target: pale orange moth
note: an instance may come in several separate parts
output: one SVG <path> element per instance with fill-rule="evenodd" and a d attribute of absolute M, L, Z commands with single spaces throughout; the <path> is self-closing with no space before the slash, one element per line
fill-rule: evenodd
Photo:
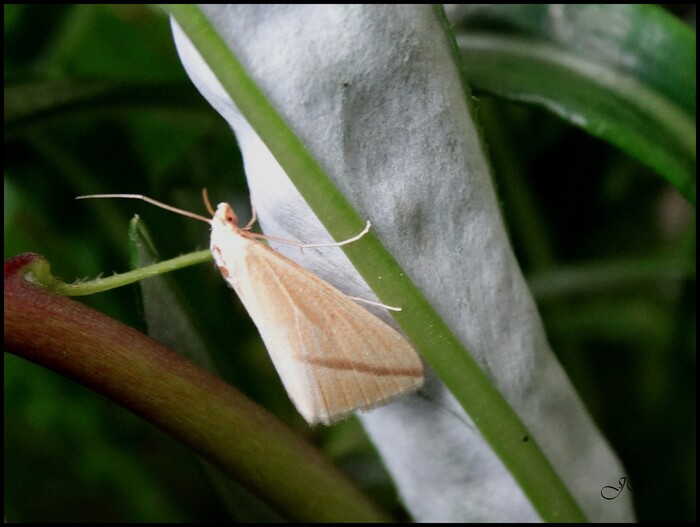
<path fill-rule="evenodd" d="M 423 381 L 423 369 L 421 361 L 414 349 L 396 330 L 357 304 L 354 299 L 257 239 L 269 239 L 305 247 L 340 246 L 357 240 L 369 230 L 370 222 L 358 236 L 333 244 L 307 245 L 250 232 L 256 219 L 255 214 L 246 227 L 239 227 L 237 217 L 229 204 L 221 203 L 213 210 L 205 193 L 205 201 L 212 219 L 172 207 L 142 195 L 126 194 L 107 194 L 84 196 L 80 198 L 125 198 L 140 199 L 162 208 L 204 221 L 211 225 L 211 251 L 222 276 L 235 291 L 255 324 L 289 396 L 299 412 L 309 424 L 331 424 L 357 410 L 366 410 L 386 403 L 401 394 L 419 388 Z"/>

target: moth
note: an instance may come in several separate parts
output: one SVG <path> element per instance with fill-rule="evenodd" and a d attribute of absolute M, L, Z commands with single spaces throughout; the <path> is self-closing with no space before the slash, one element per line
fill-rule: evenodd
<path fill-rule="evenodd" d="M 397 331 L 330 284 L 264 243 L 260 239 L 283 240 L 251 232 L 256 216 L 244 227 L 239 227 L 238 219 L 229 203 L 220 203 L 214 211 L 205 195 L 205 202 L 212 215 L 211 219 L 172 207 L 142 195 L 126 194 L 100 194 L 83 198 L 114 197 L 140 199 L 158 206 L 211 224 L 211 251 L 222 276 L 237 294 L 257 328 L 286 390 L 296 408 L 309 424 L 331 424 L 358 410 L 366 410 L 381 405 L 406 392 L 417 389 L 423 384 L 423 365 L 415 350 Z M 369 221 L 364 231 L 350 239 L 329 245 L 337 246 L 356 241 L 367 232 L 370 226 Z M 301 247 L 316 247 L 321 245 L 308 245 L 285 241 Z"/>

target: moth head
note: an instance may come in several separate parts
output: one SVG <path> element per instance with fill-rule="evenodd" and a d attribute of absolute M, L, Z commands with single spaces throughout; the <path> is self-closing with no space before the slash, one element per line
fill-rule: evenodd
<path fill-rule="evenodd" d="M 237 216 L 230 205 L 227 203 L 220 203 L 217 207 L 212 219 L 212 223 L 215 225 L 227 226 L 233 229 L 238 229 L 238 220 Z"/>

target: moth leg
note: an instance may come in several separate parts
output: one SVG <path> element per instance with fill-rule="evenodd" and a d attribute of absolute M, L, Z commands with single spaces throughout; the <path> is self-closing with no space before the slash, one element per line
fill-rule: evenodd
<path fill-rule="evenodd" d="M 395 311 L 397 312 L 402 311 L 402 307 L 390 306 L 382 303 L 376 302 L 362 298 L 348 295 L 345 295 L 358 302 L 364 303 L 375 306 L 384 308 L 388 310 Z"/>
<path fill-rule="evenodd" d="M 257 220 L 257 214 L 256 209 L 252 201 L 252 196 L 250 204 L 252 213 L 252 217 L 248 224 L 242 229 L 246 231 L 250 230 Z"/>

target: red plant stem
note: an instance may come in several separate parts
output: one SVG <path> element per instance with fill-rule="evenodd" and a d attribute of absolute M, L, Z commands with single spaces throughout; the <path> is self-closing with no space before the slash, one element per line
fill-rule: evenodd
<path fill-rule="evenodd" d="M 120 404 L 191 447 L 208 460 L 237 479 L 287 518 L 303 521 L 383 521 L 387 519 L 331 464 L 317 451 L 265 410 L 223 381 L 191 363 L 165 346 L 133 329 L 73 300 L 47 291 L 24 279 L 32 265 L 44 259 L 38 254 L 23 254 L 5 262 L 4 299 L 4 342 L 5 350 L 73 379 Z"/>

